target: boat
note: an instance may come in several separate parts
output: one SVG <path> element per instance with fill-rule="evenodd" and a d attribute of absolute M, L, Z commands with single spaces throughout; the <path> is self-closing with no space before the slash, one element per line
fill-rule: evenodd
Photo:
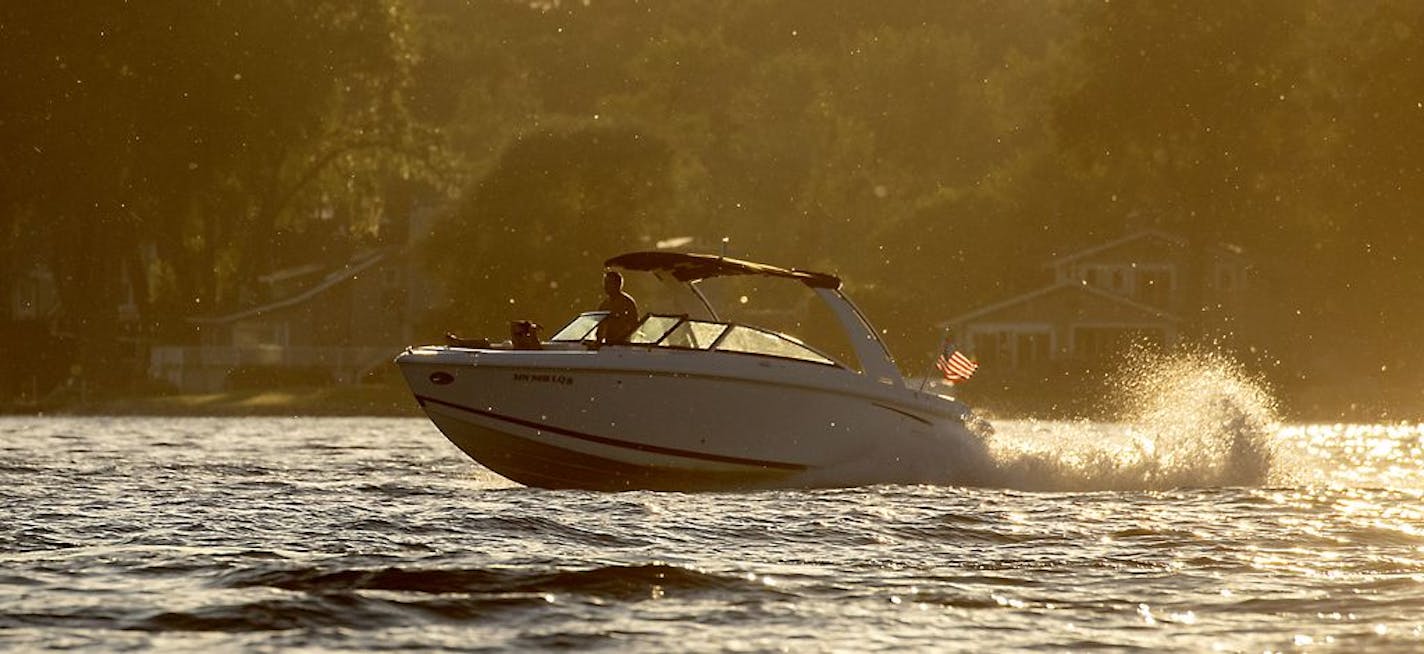
<path fill-rule="evenodd" d="M 869 484 L 942 482 L 957 458 L 972 457 L 983 437 L 968 406 L 948 396 L 908 385 L 872 324 L 842 291 L 838 276 L 705 254 L 647 250 L 607 259 L 607 269 L 648 274 L 679 292 L 687 311 L 645 314 L 625 343 L 599 343 L 595 331 L 608 312 L 584 311 L 547 339 L 531 338 L 531 323 L 516 323 L 512 340 L 496 343 L 450 336 L 445 344 L 409 347 L 395 359 L 413 395 L 435 426 L 464 453 L 496 474 L 527 486 L 551 489 L 709 491 L 860 486 Z M 723 320 L 698 285 L 707 279 L 747 275 L 798 283 L 820 298 L 849 340 L 857 365 L 849 365 L 793 336 L 749 324 Z"/>

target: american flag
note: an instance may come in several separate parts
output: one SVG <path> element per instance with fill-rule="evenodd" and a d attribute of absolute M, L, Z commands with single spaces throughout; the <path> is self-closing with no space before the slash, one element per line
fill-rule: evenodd
<path fill-rule="evenodd" d="M 967 357 L 956 348 L 951 340 L 946 339 L 941 352 L 936 362 L 936 366 L 942 373 L 946 381 L 955 383 L 968 380 L 976 371 L 978 364 Z"/>

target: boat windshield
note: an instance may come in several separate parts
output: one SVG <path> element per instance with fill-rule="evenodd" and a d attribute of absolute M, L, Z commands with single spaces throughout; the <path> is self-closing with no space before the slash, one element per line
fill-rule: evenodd
<path fill-rule="evenodd" d="M 829 365 L 840 366 L 836 361 L 790 336 L 750 326 L 690 319 L 682 315 L 648 314 L 627 339 L 626 344 L 678 349 L 711 350 L 786 358 Z M 575 342 L 593 340 L 598 326 L 607 315 L 606 311 L 583 312 L 551 337 L 550 342 Z"/>
<path fill-rule="evenodd" d="M 657 343 L 684 318 L 677 316 L 670 316 L 650 314 L 644 320 L 627 339 L 628 343 L 645 345 Z"/>
<path fill-rule="evenodd" d="M 686 320 L 681 323 L 660 342 L 660 346 L 667 347 L 696 349 L 710 349 L 717 340 L 729 327 L 725 324 L 690 320 Z"/>
<path fill-rule="evenodd" d="M 836 365 L 834 361 L 804 345 L 796 342 L 782 335 L 741 325 L 733 325 L 715 346 L 717 350 L 781 357 L 832 365 Z"/>
<path fill-rule="evenodd" d="M 550 342 L 574 342 L 594 339 L 594 332 L 602 321 L 608 315 L 607 311 L 583 312 L 550 338 Z"/>
<path fill-rule="evenodd" d="M 754 327 L 688 319 L 684 316 L 649 314 L 628 339 L 628 344 L 678 349 L 712 350 L 787 358 L 829 365 L 839 365 L 832 359 L 790 337 Z"/>

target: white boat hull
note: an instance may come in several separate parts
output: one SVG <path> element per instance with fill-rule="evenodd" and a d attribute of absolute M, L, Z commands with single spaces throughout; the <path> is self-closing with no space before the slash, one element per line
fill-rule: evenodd
<path fill-rule="evenodd" d="M 967 411 L 957 402 L 874 381 L 840 367 L 754 355 L 631 347 L 533 351 L 510 351 L 435 347 L 412 349 L 397 359 L 415 396 L 436 426 L 462 451 L 496 473 L 523 484 L 538 487 L 607 490 L 653 489 L 689 491 L 900 483 L 933 480 L 937 468 L 955 463 L 918 460 L 924 452 L 951 452 L 973 437 L 963 425 Z"/>

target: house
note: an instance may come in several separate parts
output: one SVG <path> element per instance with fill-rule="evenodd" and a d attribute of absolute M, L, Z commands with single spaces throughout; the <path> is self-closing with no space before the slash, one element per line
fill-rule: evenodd
<path fill-rule="evenodd" d="M 244 386 L 263 386 L 284 383 L 350 383 L 391 360 L 411 339 L 414 294 L 408 291 L 410 271 L 406 254 L 399 248 L 390 247 L 365 251 L 333 269 L 309 265 L 271 273 L 259 279 L 272 299 L 259 305 L 229 313 L 189 319 L 201 337 L 197 346 L 157 346 L 150 350 L 150 376 L 165 381 L 186 392 L 210 392 Z"/>
<path fill-rule="evenodd" d="M 1248 298 L 1250 264 L 1238 248 L 1225 245 L 1197 245 L 1175 234 L 1147 229 L 1063 256 L 1044 264 L 1052 276 L 1048 285 L 954 317 L 940 325 L 954 333 L 964 349 L 988 369 L 1028 371 L 1073 362 L 1090 362 L 1113 356 L 1131 345 L 1140 344 L 1170 349 L 1188 338 L 1199 338 L 1229 331 Z"/>

